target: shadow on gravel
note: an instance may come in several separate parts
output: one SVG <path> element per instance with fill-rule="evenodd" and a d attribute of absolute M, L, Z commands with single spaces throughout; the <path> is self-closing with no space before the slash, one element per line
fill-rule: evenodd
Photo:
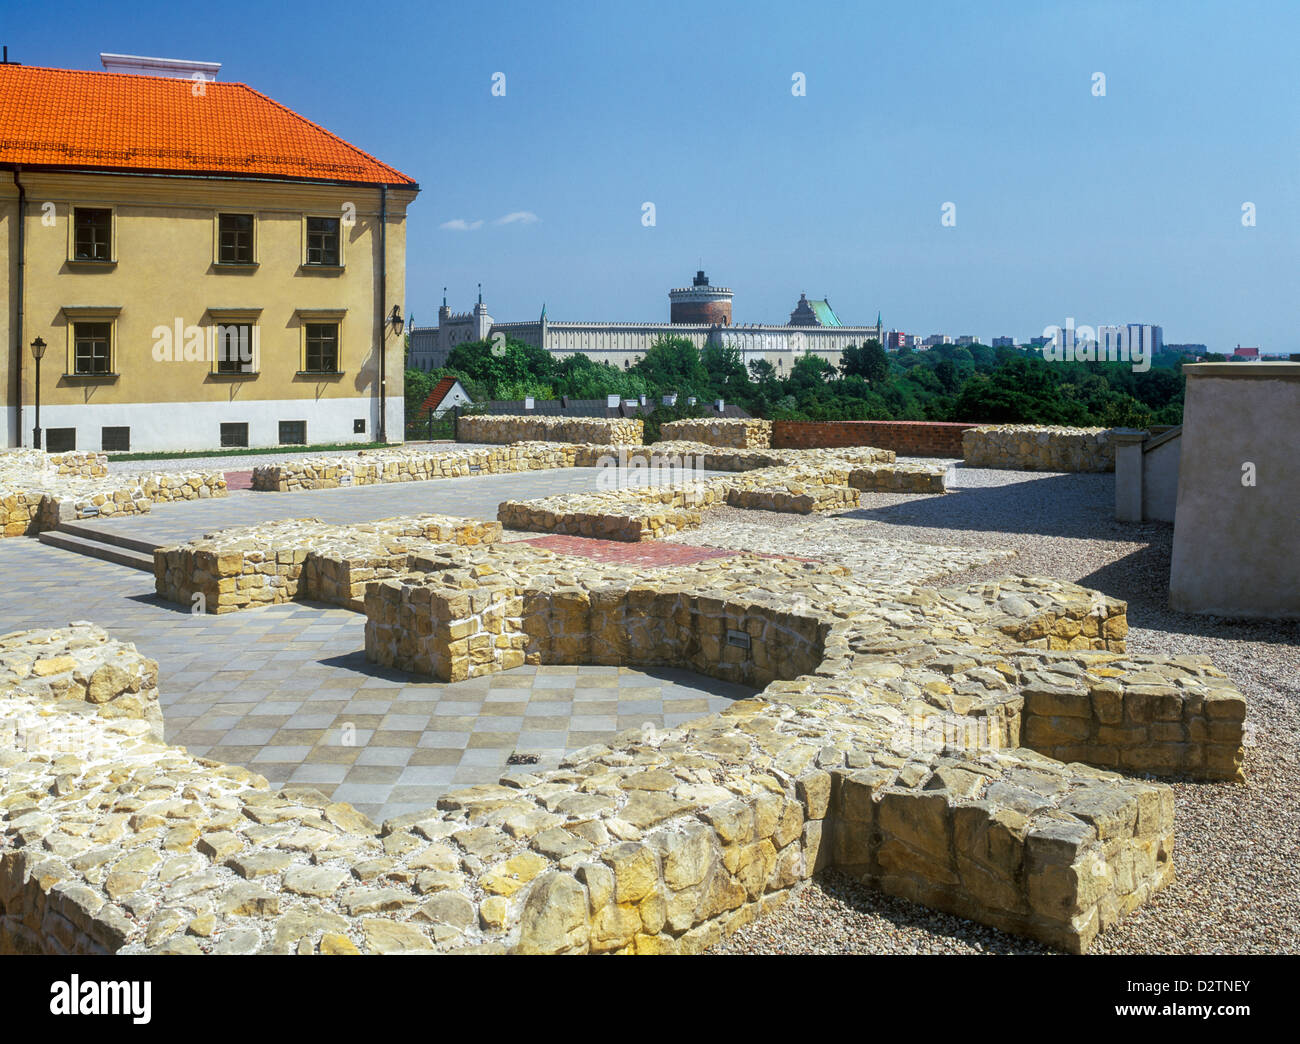
<path fill-rule="evenodd" d="M 957 483 L 948 494 L 922 497 L 891 506 L 871 507 L 872 493 L 863 493 L 863 507 L 840 513 L 836 517 L 873 521 L 893 525 L 969 531 L 1027 533 L 1094 540 L 1141 541 L 1166 525 L 1162 523 L 1118 523 L 1114 518 L 1114 477 L 1109 474 L 1083 474 L 1041 475 L 998 486 L 962 486 L 962 469 L 956 471 Z"/>
<path fill-rule="evenodd" d="M 1060 952 L 1030 939 L 1016 937 L 982 924 L 952 915 L 939 912 L 866 887 L 840 871 L 828 870 L 820 873 L 810 887 L 819 888 L 835 904 L 859 914 L 884 919 L 902 931 L 948 937 L 962 945 L 987 954 L 1056 954 Z M 762 936 L 764 924 L 761 919 L 744 931 L 753 936 Z M 849 952 L 871 952 L 866 948 Z M 918 943 L 926 941 L 921 934 Z"/>
<path fill-rule="evenodd" d="M 1128 618 L 1129 626 L 1149 630 L 1237 641 L 1261 641 L 1300 645 L 1300 621 L 1240 618 L 1236 619 L 1180 613 L 1168 607 L 1171 554 L 1170 541 L 1165 539 L 1116 560 L 1078 579 L 1080 585 L 1126 601 L 1129 607 Z"/>

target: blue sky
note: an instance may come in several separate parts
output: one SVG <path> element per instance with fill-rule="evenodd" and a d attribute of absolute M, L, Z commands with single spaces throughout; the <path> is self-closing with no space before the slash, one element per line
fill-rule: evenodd
<path fill-rule="evenodd" d="M 916 333 L 1036 336 L 1047 324 L 1161 323 L 1166 340 L 1300 352 L 1295 306 L 1300 260 L 1300 111 L 1293 46 L 1300 37 L 1300 4 L 1171 2 L 947 3 L 509 3 L 47 3 L 20 19 L 9 3 L 0 39 L 22 63 L 97 69 L 100 50 L 223 62 L 221 79 L 245 81 L 415 177 L 423 189 L 409 213 L 407 307 L 421 325 L 433 320 L 445 284 L 454 310 L 469 308 L 479 280 L 496 319 L 552 318 L 667 321 L 667 289 L 686 284 L 701 261 L 714 281 L 734 288 L 736 322 L 783 322 L 801 292 L 829 299 L 845 322 L 874 322 Z M 943 203 L 956 204 L 956 226 L 941 226 Z M 1242 227 L 1244 202 L 1256 205 L 1256 227 Z M 806 97 L 791 94 L 793 73 L 806 75 Z M 641 224 L 645 201 L 656 204 L 656 226 Z M 505 73 L 505 97 L 491 95 L 495 72 Z M 1105 97 L 1093 96 L 1093 73 L 1105 73 Z"/>

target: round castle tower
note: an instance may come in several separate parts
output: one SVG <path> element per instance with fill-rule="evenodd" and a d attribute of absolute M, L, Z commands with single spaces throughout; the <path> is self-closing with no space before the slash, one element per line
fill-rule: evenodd
<path fill-rule="evenodd" d="M 732 325 L 732 291 L 728 288 L 710 286 L 708 278 L 703 270 L 698 270 L 691 287 L 670 289 L 670 324 L 683 324 Z"/>

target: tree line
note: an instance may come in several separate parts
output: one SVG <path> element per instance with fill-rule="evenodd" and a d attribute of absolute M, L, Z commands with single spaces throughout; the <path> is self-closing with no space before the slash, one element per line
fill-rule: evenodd
<path fill-rule="evenodd" d="M 647 396 L 656 403 L 669 391 L 679 394 L 677 407 L 658 407 L 656 421 L 706 415 L 711 402 L 720 398 L 763 418 L 801 420 L 918 420 L 1146 427 L 1181 423 L 1184 385 L 1179 356 L 1158 357 L 1148 371 L 1136 372 L 1125 363 L 1061 363 L 1045 361 L 1037 349 L 946 345 L 888 352 L 876 340 L 844 349 L 837 367 L 811 352 L 776 365 L 763 359 L 745 365 L 737 348 L 723 344 L 699 349 L 685 337 L 662 336 L 626 370 L 578 354 L 558 358 L 543 349 L 510 339 L 495 347 L 487 342 L 465 342 L 452 350 L 443 368 L 430 372 L 406 370 L 407 417 L 413 418 L 435 383 L 443 376 L 457 376 L 473 400 L 573 397 L 582 399 Z M 691 396 L 698 400 L 693 408 L 684 401 Z"/>

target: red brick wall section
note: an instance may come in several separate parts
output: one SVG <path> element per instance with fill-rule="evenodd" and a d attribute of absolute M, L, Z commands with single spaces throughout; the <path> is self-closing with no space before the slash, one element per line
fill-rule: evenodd
<path fill-rule="evenodd" d="M 714 301 L 712 302 L 670 302 L 670 321 L 674 324 L 716 324 L 731 325 L 731 301 Z"/>
<path fill-rule="evenodd" d="M 772 448 L 827 448 L 864 445 L 893 450 L 900 456 L 924 456 L 962 458 L 962 432 L 977 425 L 972 423 L 908 421 L 840 421 L 812 422 L 773 421 Z"/>

